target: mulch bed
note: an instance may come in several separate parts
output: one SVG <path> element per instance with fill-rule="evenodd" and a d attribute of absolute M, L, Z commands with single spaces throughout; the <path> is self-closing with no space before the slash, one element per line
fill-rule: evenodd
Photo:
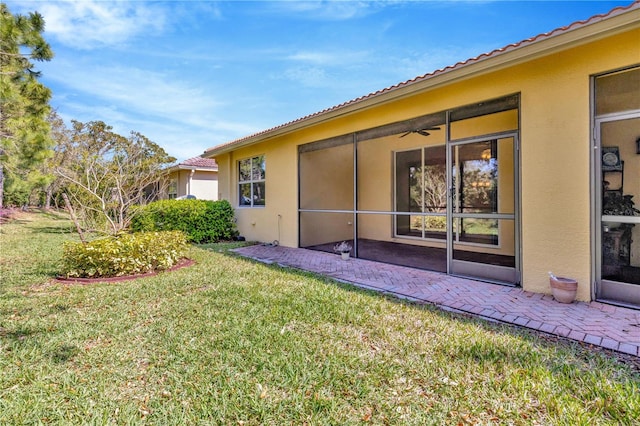
<path fill-rule="evenodd" d="M 193 260 L 184 258 L 180 260 L 176 265 L 164 271 L 124 276 L 95 278 L 77 278 L 73 277 L 69 278 L 61 277 L 56 277 L 54 281 L 61 283 L 92 284 L 90 283 L 108 283 L 125 281 L 158 275 L 158 273 L 163 273 L 170 272 L 194 265 L 196 262 Z"/>

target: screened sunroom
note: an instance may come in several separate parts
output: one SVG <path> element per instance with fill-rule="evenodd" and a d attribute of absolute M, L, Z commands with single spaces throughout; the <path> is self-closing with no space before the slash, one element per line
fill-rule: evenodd
<path fill-rule="evenodd" d="M 470 105 L 466 105 L 299 146 L 299 247 L 331 252 L 340 241 L 350 242 L 354 257 L 473 277 L 509 284 L 518 284 L 520 279 L 519 222 L 519 95 L 515 94 Z"/>

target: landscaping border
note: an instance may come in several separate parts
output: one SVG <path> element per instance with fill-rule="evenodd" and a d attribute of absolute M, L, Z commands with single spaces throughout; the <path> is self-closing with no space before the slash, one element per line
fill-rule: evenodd
<path fill-rule="evenodd" d="M 152 272 L 141 274 L 121 276 L 96 278 L 67 278 L 59 276 L 54 279 L 55 282 L 64 283 L 86 284 L 106 282 L 107 283 L 125 281 L 134 280 L 140 278 L 151 277 L 163 272 L 170 272 L 192 266 L 197 263 L 191 259 L 183 258 L 175 265 L 164 271 Z"/>

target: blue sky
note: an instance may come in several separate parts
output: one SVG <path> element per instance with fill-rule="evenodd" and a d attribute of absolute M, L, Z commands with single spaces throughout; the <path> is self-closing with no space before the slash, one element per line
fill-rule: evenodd
<path fill-rule="evenodd" d="M 79 1 L 5 1 L 12 13 L 40 12 L 46 20 L 45 37 L 56 54 L 52 61 L 36 65 L 43 73 L 42 82 L 53 91 L 52 105 L 65 120 L 104 121 L 124 136 L 136 130 L 160 145 L 180 161 L 200 154 L 207 148 L 264 130 L 524 39 L 631 3 L 631 1 L 356 1 L 224 1 Z"/>

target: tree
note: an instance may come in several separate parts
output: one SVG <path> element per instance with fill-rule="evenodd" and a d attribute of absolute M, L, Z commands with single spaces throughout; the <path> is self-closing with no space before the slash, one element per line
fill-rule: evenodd
<path fill-rule="evenodd" d="M 128 139 L 113 132 L 111 127 L 100 121 L 85 123 L 73 121 L 69 142 L 66 152 L 71 157 L 56 168 L 56 173 L 67 181 L 66 191 L 77 214 L 85 229 L 114 235 L 129 227 L 132 216 L 132 206 L 146 203 L 156 198 L 165 185 L 165 168 L 176 160 L 159 146 L 138 132 L 131 132 Z"/>
<path fill-rule="evenodd" d="M 71 131 L 54 109 L 48 116 L 48 121 L 50 125 L 50 135 L 53 142 L 54 142 L 53 153 L 41 166 L 42 172 L 46 177 L 40 190 L 44 192 L 44 209 L 50 209 L 52 201 L 59 208 L 58 197 L 61 193 L 67 184 L 67 181 L 54 171 L 59 168 L 68 168 L 75 159 L 75 146 L 72 144 Z"/>
<path fill-rule="evenodd" d="M 40 73 L 33 70 L 32 60 L 39 61 L 48 61 L 54 56 L 52 51 L 42 35 L 45 23 L 41 15 L 35 11 L 27 15 L 12 15 L 6 4 L 0 2 L 0 100 L 2 105 L 0 112 L 0 208 L 5 197 L 3 189 L 7 189 L 7 194 L 13 203 L 25 201 L 34 178 L 28 175 L 50 155 L 51 141 L 49 137 L 49 128 L 46 118 L 50 111 L 49 104 L 52 92 L 38 81 Z"/>

